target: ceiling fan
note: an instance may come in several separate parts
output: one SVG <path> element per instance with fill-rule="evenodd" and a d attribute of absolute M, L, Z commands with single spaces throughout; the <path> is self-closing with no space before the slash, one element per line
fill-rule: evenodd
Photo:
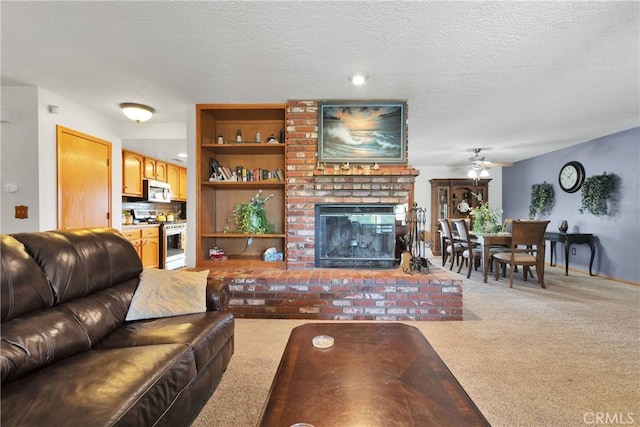
<path fill-rule="evenodd" d="M 467 165 L 468 167 L 467 177 L 477 180 L 481 178 L 485 178 L 490 176 L 488 170 L 492 167 L 496 167 L 500 166 L 505 167 L 512 166 L 512 162 L 493 162 L 485 160 L 484 156 L 480 155 L 482 148 L 475 148 L 471 150 L 475 154 L 467 160 L 471 163 Z"/>

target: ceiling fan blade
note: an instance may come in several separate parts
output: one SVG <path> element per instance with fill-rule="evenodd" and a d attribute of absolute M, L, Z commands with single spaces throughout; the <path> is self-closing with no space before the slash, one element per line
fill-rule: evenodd
<path fill-rule="evenodd" d="M 513 163 L 511 162 L 499 162 L 483 161 L 482 164 L 486 167 L 509 167 L 513 166 Z"/>

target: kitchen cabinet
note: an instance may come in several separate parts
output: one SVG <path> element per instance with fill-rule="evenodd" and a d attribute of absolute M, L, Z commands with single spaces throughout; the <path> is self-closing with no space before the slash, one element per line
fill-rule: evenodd
<path fill-rule="evenodd" d="M 198 104 L 196 108 L 196 174 L 198 183 L 196 198 L 196 266 L 201 267 L 212 267 L 232 264 L 239 265 L 284 268 L 285 261 L 267 262 L 263 260 L 263 251 L 272 247 L 284 255 L 286 248 L 286 226 L 285 205 L 286 183 L 285 175 L 286 140 L 276 143 L 256 142 L 256 134 L 260 133 L 263 142 L 272 134 L 281 139 L 285 125 L 285 104 Z M 247 234 L 233 233 L 237 226 L 229 220 L 236 205 L 243 202 L 248 203 L 262 189 L 261 197 L 272 195 L 265 205 L 268 222 L 274 225 L 274 232 L 266 234 Z M 212 178 L 212 161 L 241 177 L 240 180 L 216 177 Z M 228 260 L 209 260 L 209 249 L 222 248 Z M 243 142 L 237 142 L 238 131 L 242 134 Z M 222 137 L 223 143 L 218 143 L 218 136 Z"/>
<path fill-rule="evenodd" d="M 179 192 L 181 199 L 182 200 L 186 201 L 187 199 L 187 169 L 180 166 L 179 171 Z"/>
<path fill-rule="evenodd" d="M 459 178 L 438 178 L 430 180 L 431 186 L 431 233 L 434 243 L 433 251 L 435 255 L 441 255 L 441 242 L 439 230 L 439 219 L 453 219 L 470 218 L 472 227 L 472 218 L 470 214 L 471 210 L 483 203 L 488 203 L 489 199 L 489 183 L 492 179 L 482 179 L 478 180 Z"/>
<path fill-rule="evenodd" d="M 172 200 L 186 201 L 187 195 L 187 175 L 186 168 L 181 167 L 173 164 L 167 164 L 167 181 L 171 187 L 172 196 Z"/>
<path fill-rule="evenodd" d="M 167 182 L 167 163 L 150 157 L 145 157 L 144 160 L 143 179 L 150 179 L 165 182 Z"/>
<path fill-rule="evenodd" d="M 123 150 L 122 153 L 122 160 L 123 180 L 122 195 L 127 196 L 142 197 L 143 193 L 142 178 L 143 174 L 144 156 L 134 152 Z"/>
<path fill-rule="evenodd" d="M 142 262 L 143 268 L 159 268 L 159 262 L 160 249 L 159 226 L 150 226 L 152 227 L 136 228 L 128 227 L 122 231 L 122 234 L 132 243 Z"/>

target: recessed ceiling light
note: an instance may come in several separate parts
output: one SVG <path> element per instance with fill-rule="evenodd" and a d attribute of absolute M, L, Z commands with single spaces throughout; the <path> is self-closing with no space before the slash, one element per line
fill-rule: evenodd
<path fill-rule="evenodd" d="M 357 86 L 362 85 L 368 80 L 369 76 L 361 73 L 359 73 L 353 75 L 349 77 L 349 82 L 350 80 L 352 84 Z"/>
<path fill-rule="evenodd" d="M 178 153 L 178 155 L 177 153 L 178 157 L 182 158 L 186 158 L 189 156 L 185 153 Z"/>

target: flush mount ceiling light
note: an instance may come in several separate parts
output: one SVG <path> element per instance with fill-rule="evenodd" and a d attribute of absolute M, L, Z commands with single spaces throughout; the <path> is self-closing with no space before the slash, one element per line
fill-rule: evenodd
<path fill-rule="evenodd" d="M 134 103 L 121 103 L 120 107 L 125 115 L 127 117 L 137 123 L 143 122 L 149 120 L 152 116 L 155 111 L 153 108 L 142 104 Z"/>
<path fill-rule="evenodd" d="M 368 80 L 369 76 L 361 73 L 359 73 L 351 76 L 347 79 L 354 85 L 358 86 L 362 85 Z"/>

